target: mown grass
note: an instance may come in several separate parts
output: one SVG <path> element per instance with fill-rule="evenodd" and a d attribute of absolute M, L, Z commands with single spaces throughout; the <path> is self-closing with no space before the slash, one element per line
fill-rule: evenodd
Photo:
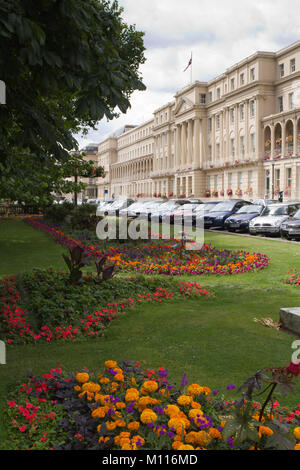
<path fill-rule="evenodd" d="M 0 389 L 1 413 L 4 417 L 5 404 L 8 390 L 23 379 L 28 370 L 40 375 L 61 363 L 67 370 L 74 371 L 86 366 L 93 370 L 99 370 L 106 359 L 130 359 L 139 361 L 148 368 L 167 367 L 172 380 L 179 383 L 183 374 L 187 374 L 189 382 L 197 381 L 204 385 L 223 390 L 229 384 L 241 385 L 247 378 L 259 369 L 274 365 L 285 365 L 290 362 L 292 351 L 291 345 L 295 338 L 284 332 L 262 326 L 253 319 L 270 317 L 278 322 L 280 307 L 300 306 L 300 289 L 283 283 L 287 271 L 294 267 L 300 268 L 300 245 L 273 240 L 229 235 L 221 233 L 205 232 L 205 242 L 211 243 L 219 248 L 244 249 L 250 252 L 260 252 L 269 255 L 270 265 L 262 271 L 229 276 L 181 277 L 181 279 L 195 280 L 215 294 L 207 299 L 191 299 L 139 306 L 136 310 L 130 311 L 113 322 L 103 338 L 75 343 L 60 343 L 40 345 L 15 346 L 7 348 L 7 365 L 0 365 Z M 0 222 L 0 276 L 15 273 L 23 269 L 29 270 L 35 267 L 65 267 L 61 255 L 63 249 L 57 245 L 46 235 L 18 221 Z M 287 397 L 283 402 L 292 406 L 299 403 L 300 389 L 298 384 L 294 394 Z M 2 418 L 0 428 L 0 440 L 6 436 L 6 423 Z M 164 277 L 160 276 L 162 287 Z"/>

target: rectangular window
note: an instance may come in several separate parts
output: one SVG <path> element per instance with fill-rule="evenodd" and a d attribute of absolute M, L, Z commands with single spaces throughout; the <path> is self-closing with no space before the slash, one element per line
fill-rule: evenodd
<path fill-rule="evenodd" d="M 210 145 L 208 146 L 209 154 L 209 160 L 211 163 L 212 159 L 212 146 Z"/>
<path fill-rule="evenodd" d="M 213 95 L 211 90 L 209 93 L 209 102 L 212 102 L 213 100 Z"/>
<path fill-rule="evenodd" d="M 294 107 L 294 93 L 292 92 L 293 93 L 289 93 L 289 109 L 293 109 Z"/>
<path fill-rule="evenodd" d="M 278 98 L 278 112 L 283 112 L 283 97 L 281 96 L 279 97 Z"/>
<path fill-rule="evenodd" d="M 275 190 L 278 189 L 279 191 L 280 187 L 280 169 L 276 169 L 275 172 Z"/>
<path fill-rule="evenodd" d="M 256 151 L 255 138 L 255 134 L 250 134 L 250 139 L 251 149 L 252 155 L 255 155 Z"/>
<path fill-rule="evenodd" d="M 286 184 L 287 182 L 287 187 L 291 188 L 292 184 L 292 168 L 287 168 L 287 177 Z"/>
<path fill-rule="evenodd" d="M 208 189 L 210 189 L 211 185 L 211 177 L 209 176 L 208 175 L 207 180 Z"/>
<path fill-rule="evenodd" d="M 251 68 L 250 71 L 250 77 L 252 81 L 255 80 L 255 68 Z"/>
<path fill-rule="evenodd" d="M 230 188 L 231 190 L 232 186 L 232 173 L 228 173 L 228 188 Z"/>
<path fill-rule="evenodd" d="M 241 104 L 240 107 L 240 120 L 243 121 L 245 117 L 245 108 L 244 104 Z"/>
<path fill-rule="evenodd" d="M 235 80 L 233 77 L 231 80 L 231 90 L 233 91 L 235 88 Z"/>
<path fill-rule="evenodd" d="M 245 138 L 246 137 L 242 136 L 240 138 L 240 149 L 241 157 L 244 158 L 245 154 Z"/>
<path fill-rule="evenodd" d="M 295 58 L 294 58 L 290 60 L 290 73 L 292 73 L 296 71 L 296 67 Z"/>
<path fill-rule="evenodd" d="M 220 127 L 220 115 L 217 115 L 216 118 L 216 128 L 219 129 Z"/>
<path fill-rule="evenodd" d="M 220 99 L 221 95 L 221 91 L 219 87 L 217 89 L 217 99 Z"/>
<path fill-rule="evenodd" d="M 220 159 L 220 143 L 217 143 L 216 146 L 216 155 L 217 159 Z"/>
<path fill-rule="evenodd" d="M 231 117 L 231 123 L 234 123 L 235 119 L 235 114 L 234 109 L 233 107 L 230 111 Z"/>
<path fill-rule="evenodd" d="M 248 172 L 248 183 L 249 187 L 253 187 L 253 172 L 252 170 Z"/>
<path fill-rule="evenodd" d="M 245 84 L 245 77 L 244 73 L 241 73 L 240 76 L 240 84 L 241 86 Z"/>
<path fill-rule="evenodd" d="M 282 63 L 283 64 L 279 64 L 279 74 L 280 78 L 284 77 L 284 64 Z"/>
<path fill-rule="evenodd" d="M 238 188 L 241 188 L 242 184 L 242 172 L 238 172 Z"/>
<path fill-rule="evenodd" d="M 208 118 L 208 131 L 211 132 L 212 130 L 212 118 Z"/>
<path fill-rule="evenodd" d="M 250 116 L 252 119 L 255 115 L 255 102 L 256 101 L 252 100 L 250 102 Z"/>
<path fill-rule="evenodd" d="M 206 104 L 206 94 L 202 94 L 204 93 L 200 94 L 200 104 L 204 104 L 202 105 Z"/>
<path fill-rule="evenodd" d="M 233 158 L 235 155 L 235 140 L 233 137 L 231 140 L 231 154 Z"/>

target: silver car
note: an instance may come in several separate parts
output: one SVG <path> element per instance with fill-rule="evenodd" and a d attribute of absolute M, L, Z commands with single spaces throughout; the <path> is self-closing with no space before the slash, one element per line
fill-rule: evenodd
<path fill-rule="evenodd" d="M 249 224 L 249 230 L 250 234 L 265 234 L 280 235 L 281 226 L 284 221 L 295 214 L 300 207 L 300 203 L 278 203 L 266 206 L 261 215 L 251 220 Z"/>

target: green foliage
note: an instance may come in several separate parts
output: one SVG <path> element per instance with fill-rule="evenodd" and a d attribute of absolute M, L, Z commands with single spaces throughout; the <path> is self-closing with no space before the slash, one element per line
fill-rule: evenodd
<path fill-rule="evenodd" d="M 62 222 L 65 220 L 66 216 L 71 214 L 74 208 L 74 204 L 73 204 L 69 202 L 65 202 L 61 204 L 53 204 L 49 206 L 45 207 L 43 211 L 45 218 L 53 222 L 58 223 Z"/>
<path fill-rule="evenodd" d="M 149 279 L 143 276 L 139 276 L 135 278 L 117 278 L 109 279 L 102 283 L 95 283 L 95 276 L 88 275 L 84 277 L 84 282 L 77 285 L 66 282 L 66 274 L 62 272 L 58 272 L 52 269 L 45 270 L 35 269 L 30 273 L 23 273 L 19 280 L 18 287 L 22 292 L 22 306 L 28 313 L 30 319 L 30 323 L 36 327 L 37 331 L 43 326 L 55 327 L 59 324 L 74 325 L 78 325 L 84 313 L 97 311 L 111 302 L 115 302 L 123 300 L 129 297 L 135 298 L 137 294 L 146 294 L 150 292 L 154 292 L 161 284 L 159 279 Z M 0 290 L 0 297 L 9 294 Z M 173 282 L 171 279 L 167 284 L 174 286 Z"/>

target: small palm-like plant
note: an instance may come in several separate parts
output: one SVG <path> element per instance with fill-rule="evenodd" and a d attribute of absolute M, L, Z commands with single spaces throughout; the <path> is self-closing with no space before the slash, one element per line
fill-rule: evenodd
<path fill-rule="evenodd" d="M 96 282 L 102 282 L 112 278 L 114 276 L 115 272 L 115 265 L 113 264 L 107 266 L 105 265 L 107 258 L 107 256 L 102 256 L 99 260 L 95 262 L 97 271 L 97 277 Z"/>
<path fill-rule="evenodd" d="M 82 268 L 88 264 L 88 258 L 85 253 L 83 248 L 78 245 L 69 249 L 70 255 L 69 257 L 65 254 L 62 255 L 68 267 L 70 274 L 69 279 L 72 284 L 79 284 L 82 280 Z"/>

